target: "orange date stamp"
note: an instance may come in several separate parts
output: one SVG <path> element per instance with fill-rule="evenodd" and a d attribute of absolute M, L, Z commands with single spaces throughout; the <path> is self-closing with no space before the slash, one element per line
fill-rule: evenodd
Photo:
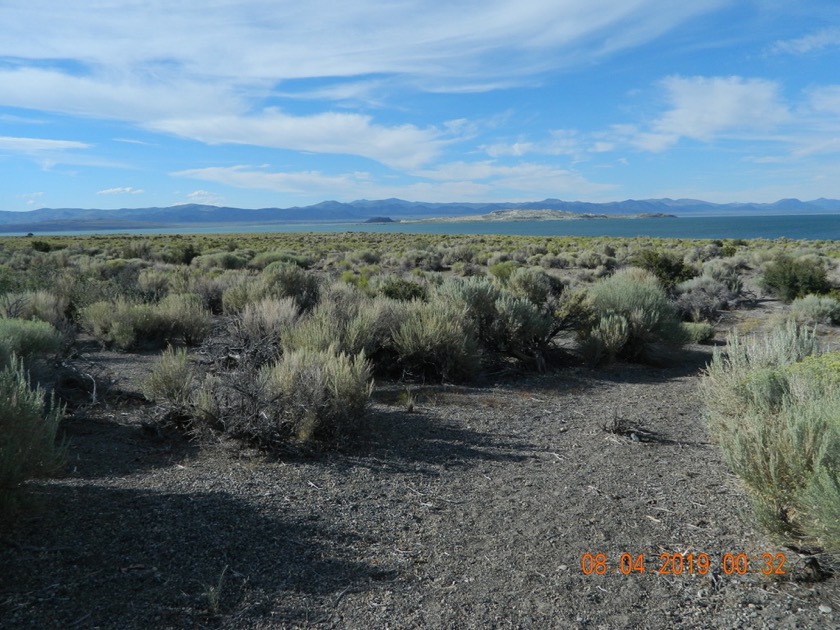
<path fill-rule="evenodd" d="M 706 575 L 710 573 L 728 575 L 762 574 L 768 576 L 786 576 L 785 566 L 787 561 L 785 554 L 781 553 L 753 556 L 743 553 L 725 553 L 718 559 L 713 560 L 709 554 L 703 553 L 660 553 L 655 561 L 644 554 L 625 553 L 611 560 L 605 553 L 586 553 L 581 556 L 580 567 L 584 575 L 606 575 L 610 574 L 635 575 L 648 573 L 661 576 Z"/>

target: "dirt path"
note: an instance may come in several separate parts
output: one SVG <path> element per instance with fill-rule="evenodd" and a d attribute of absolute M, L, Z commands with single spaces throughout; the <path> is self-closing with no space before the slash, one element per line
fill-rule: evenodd
<path fill-rule="evenodd" d="M 333 452 L 290 451 L 272 459 L 230 443 L 198 446 L 142 427 L 152 410 L 133 399 L 94 408 L 68 424 L 73 440 L 67 477 L 33 484 L 34 503 L 28 517 L 0 543 L 0 625 L 11 628 L 292 627 L 355 628 L 840 628 L 840 592 L 836 579 L 814 584 L 722 573 L 722 554 L 747 554 L 758 572 L 763 554 L 784 553 L 752 529 L 745 499 L 704 432 L 695 373 L 706 357 L 697 351 L 670 371 L 627 365 L 596 373 L 574 367 L 544 376 L 477 387 L 419 387 L 415 413 L 407 413 L 391 387 L 379 387 L 365 435 Z M 659 575 L 660 554 L 708 554 L 713 568 L 705 575 Z M 618 569 L 621 554 L 644 557 L 646 573 L 583 575 L 582 554 L 606 554 L 608 570 Z M 785 570 L 803 573 L 803 561 L 788 551 Z"/>

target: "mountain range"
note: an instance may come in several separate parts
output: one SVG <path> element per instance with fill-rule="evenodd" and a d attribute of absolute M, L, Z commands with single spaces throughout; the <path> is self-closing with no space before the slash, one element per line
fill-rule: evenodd
<path fill-rule="evenodd" d="M 644 215 L 704 216 L 729 215 L 840 214 L 840 200 L 820 199 L 809 201 L 785 199 L 772 203 L 734 203 L 720 204 L 690 199 L 669 199 L 665 198 L 597 203 L 548 199 L 540 201 L 508 203 L 413 202 L 397 199 L 361 200 L 350 202 L 326 201 L 306 207 L 249 209 L 193 204 L 187 204 L 165 207 L 107 209 L 47 208 L 21 212 L 0 211 L 0 231 L 13 232 L 114 229 L 163 228 L 234 225 L 257 225 L 328 222 L 345 223 L 360 223 L 375 217 L 385 217 L 395 220 L 410 220 L 480 215 L 509 210 L 548 210 L 584 215 L 606 215 L 612 217 L 626 217 Z"/>

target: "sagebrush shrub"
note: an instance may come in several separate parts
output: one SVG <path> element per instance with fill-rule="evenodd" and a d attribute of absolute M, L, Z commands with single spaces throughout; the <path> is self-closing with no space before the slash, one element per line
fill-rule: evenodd
<path fill-rule="evenodd" d="M 538 306 L 544 305 L 551 295 L 559 294 L 562 286 L 540 268 L 528 267 L 521 267 L 516 269 L 511 273 L 506 286 L 507 290 L 516 297 L 524 298 Z"/>
<path fill-rule="evenodd" d="M 51 474 L 60 468 L 65 461 L 66 451 L 65 445 L 57 443 L 57 431 L 64 411 L 52 401 L 48 406 L 44 391 L 39 387 L 31 387 L 21 363 L 14 359 L 11 364 L 0 372 L 0 503 L 5 503 L 21 483 L 30 478 Z"/>
<path fill-rule="evenodd" d="M 291 297 L 285 298 L 264 298 L 256 303 L 248 302 L 237 321 L 237 332 L 243 343 L 279 343 L 282 332 L 290 328 L 298 320 L 299 312 L 295 302 Z"/>
<path fill-rule="evenodd" d="M 334 349 L 320 350 L 301 349 L 286 353 L 279 362 L 262 370 L 262 377 L 266 384 L 266 389 L 273 402 L 266 411 L 266 421 L 251 428 L 259 434 L 254 436 L 268 443 L 289 432 L 301 439 L 318 438 L 332 438 L 352 431 L 363 417 L 372 389 L 371 366 L 362 353 L 353 358 L 343 353 L 336 353 Z"/>
<path fill-rule="evenodd" d="M 373 284 L 373 289 L 379 294 L 388 298 L 405 301 L 409 301 L 415 299 L 423 300 L 427 299 L 428 293 L 426 285 L 416 281 L 404 279 L 394 275 L 378 276 Z"/>
<path fill-rule="evenodd" d="M 213 320 L 211 312 L 206 308 L 200 297 L 194 294 L 169 294 L 157 306 L 153 307 L 156 317 L 166 329 L 165 336 L 168 340 L 182 338 L 187 345 L 196 345 L 201 343 L 209 334 L 212 329 Z"/>
<path fill-rule="evenodd" d="M 696 270 L 674 254 L 669 252 L 661 252 L 651 249 L 642 249 L 632 260 L 634 266 L 639 267 L 653 273 L 667 291 L 676 285 L 697 275 Z"/>
<path fill-rule="evenodd" d="M 675 290 L 677 297 L 675 304 L 676 308 L 685 319 L 689 319 L 694 322 L 709 320 L 716 316 L 720 311 L 728 308 L 730 304 L 737 296 L 726 284 L 710 276 L 702 275 L 676 285 Z"/>
<path fill-rule="evenodd" d="M 626 320 L 627 330 L 626 341 L 617 353 L 617 357 L 629 360 L 645 360 L 650 358 L 653 344 L 662 343 L 674 346 L 680 346 L 685 340 L 676 312 L 654 274 L 640 269 L 631 267 L 620 270 L 608 278 L 592 285 L 588 290 L 589 298 L 594 317 L 594 327 L 590 328 L 588 323 L 580 332 L 584 343 L 593 334 L 592 330 L 599 330 L 599 321 L 606 316 L 621 316 Z"/>
<path fill-rule="evenodd" d="M 38 358 L 56 354 L 60 351 L 62 344 L 62 334 L 47 322 L 0 318 L 0 369 L 12 365 L 12 357 L 16 356 L 28 363 Z"/>
<path fill-rule="evenodd" d="M 272 263 L 266 267 L 261 276 L 263 294 L 259 297 L 290 297 L 294 299 L 301 311 L 308 311 L 315 307 L 320 298 L 321 283 L 317 275 L 306 271 L 295 265 L 280 263 Z"/>
<path fill-rule="evenodd" d="M 393 345 L 403 369 L 410 373 L 430 378 L 449 381 L 470 380 L 477 370 L 477 346 L 470 322 L 464 311 L 438 298 L 427 302 L 415 301 L 408 303 L 403 320 L 393 334 Z"/>
<path fill-rule="evenodd" d="M 824 294 L 831 290 L 831 286 L 827 278 L 827 272 L 819 261 L 806 258 L 793 258 L 783 255 L 777 257 L 765 266 L 762 281 L 763 287 L 771 293 L 787 303 L 809 294 Z"/>
<path fill-rule="evenodd" d="M 800 298 L 796 298 L 791 305 L 791 316 L 797 321 L 801 323 L 812 324 L 835 324 L 840 323 L 840 301 L 832 297 L 824 297 L 810 294 Z"/>
<path fill-rule="evenodd" d="M 522 358 L 532 358 L 538 355 L 543 350 L 550 340 L 553 331 L 554 323 L 552 316 L 539 309 L 533 301 L 508 294 L 503 294 L 496 301 L 494 306 L 497 314 L 496 333 L 500 350 L 509 354 Z"/>
<path fill-rule="evenodd" d="M 759 524 L 788 544 L 815 545 L 836 553 L 840 552 L 840 533 L 835 520 L 840 511 L 837 473 L 840 458 L 840 355 L 833 353 L 820 355 L 814 333 L 789 321 L 785 326 L 761 338 L 743 341 L 736 334 L 730 337 L 726 355 L 717 350 L 701 381 L 701 394 L 706 402 L 706 413 L 710 429 L 728 464 L 748 488 Z"/>
<path fill-rule="evenodd" d="M 186 349 L 173 349 L 170 345 L 155 362 L 149 375 L 143 382 L 141 388 L 143 394 L 149 401 L 161 403 L 180 410 L 185 409 L 190 401 L 193 388 L 194 372 L 188 361 Z"/>

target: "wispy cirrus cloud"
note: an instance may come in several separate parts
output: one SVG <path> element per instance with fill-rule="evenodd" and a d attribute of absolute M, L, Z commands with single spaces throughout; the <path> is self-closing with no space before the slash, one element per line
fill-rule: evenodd
<path fill-rule="evenodd" d="M 379 0 L 359 0 L 336 11 L 332 0 L 313 0 L 304 6 L 287 0 L 246 0 L 234 3 L 185 0 L 179 3 L 81 0 L 71 5 L 57 5 L 50 0 L 0 5 L 0 24 L 6 25 L 0 43 L 0 105 L 96 118 L 124 120 L 152 130 L 213 144 L 247 144 L 303 151 L 360 155 L 400 169 L 414 168 L 435 158 L 440 146 L 440 132 L 411 124 L 383 123 L 362 115 L 333 113 L 333 104 L 351 101 L 376 105 L 417 91 L 465 93 L 532 83 L 547 71 L 575 67 L 649 41 L 680 24 L 725 5 L 733 0 L 710 0 L 701 4 L 651 0 L 617 3 L 612 0 L 568 0 L 564 2 L 488 0 L 478 9 L 472 0 L 383 2 Z M 293 116 L 271 108 L 278 99 L 294 99 L 299 96 L 323 102 L 322 113 Z M 296 79 L 319 80 L 321 85 L 295 86 Z"/>
<path fill-rule="evenodd" d="M 5 151 L 28 154 L 34 154 L 46 152 L 64 151 L 82 149 L 87 149 L 92 146 L 82 142 L 72 141 L 37 138 L 0 136 L 0 151 Z"/>
<path fill-rule="evenodd" d="M 827 48 L 840 47 L 840 28 L 833 27 L 822 29 L 799 38 L 777 41 L 771 46 L 770 51 L 777 54 L 787 54 L 802 55 L 823 50 Z"/>
<path fill-rule="evenodd" d="M 473 163 L 460 162 L 443 164 L 436 168 L 415 171 L 412 177 L 420 181 L 402 184 L 383 183 L 367 172 L 357 172 L 332 175 L 314 171 L 286 172 L 270 170 L 266 168 L 244 165 L 229 167 L 211 167 L 172 172 L 173 176 L 197 179 L 240 188 L 269 190 L 280 193 L 310 194 L 314 191 L 329 189 L 339 198 L 385 198 L 396 197 L 412 200 L 444 199 L 459 200 L 476 200 L 490 196 L 507 195 L 512 199 L 522 199 L 566 193 L 585 194 L 607 194 L 612 186 L 591 182 L 575 171 L 537 163 L 524 163 L 513 166 L 499 165 L 489 161 Z"/>
<path fill-rule="evenodd" d="M 133 195 L 143 194 L 145 192 L 143 189 L 139 189 L 131 187 L 116 187 L 97 191 L 96 195 L 122 195 L 126 194 Z"/>
<path fill-rule="evenodd" d="M 351 154 L 372 159 L 397 168 L 411 168 L 426 163 L 435 157 L 445 142 L 442 132 L 434 129 L 421 129 L 413 125 L 386 126 L 375 124 L 369 116 L 346 113 L 325 113 L 308 116 L 292 116 L 272 107 L 255 116 L 200 116 L 163 120 L 152 123 L 153 129 L 198 140 L 208 144 L 241 144 L 324 153 Z"/>

